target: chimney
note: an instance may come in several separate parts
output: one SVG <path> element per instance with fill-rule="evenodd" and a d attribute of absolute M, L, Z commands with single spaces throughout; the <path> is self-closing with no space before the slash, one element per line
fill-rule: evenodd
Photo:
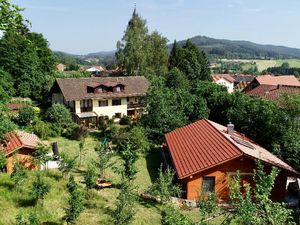
<path fill-rule="evenodd" d="M 228 125 L 227 123 L 227 133 L 232 136 L 234 133 L 234 123 L 233 125 L 230 121 Z"/>

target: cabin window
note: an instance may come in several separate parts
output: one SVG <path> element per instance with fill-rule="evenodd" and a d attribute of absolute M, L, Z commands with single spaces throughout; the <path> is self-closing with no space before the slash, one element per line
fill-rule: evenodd
<path fill-rule="evenodd" d="M 215 177 L 214 177 L 206 176 L 208 177 L 203 177 L 202 189 L 204 193 L 211 193 L 215 192 Z"/>
<path fill-rule="evenodd" d="M 121 99 L 114 99 L 113 98 L 112 103 L 113 106 L 120 105 L 121 105 Z"/>

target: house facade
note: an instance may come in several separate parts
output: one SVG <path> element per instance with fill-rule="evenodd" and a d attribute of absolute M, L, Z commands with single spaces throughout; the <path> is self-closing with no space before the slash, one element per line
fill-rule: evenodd
<path fill-rule="evenodd" d="M 79 123 L 97 124 L 98 118 L 103 116 L 108 118 L 119 119 L 124 116 L 129 116 L 133 119 L 138 118 L 144 111 L 144 106 L 142 98 L 146 93 L 150 85 L 149 81 L 144 77 L 138 76 L 126 77 L 101 77 L 79 78 L 67 78 L 57 79 L 52 89 L 52 103 L 58 103 L 66 105 L 74 115 L 74 119 Z"/>
<path fill-rule="evenodd" d="M 230 180 L 239 171 L 241 178 L 242 186 L 248 184 L 254 187 L 253 172 L 256 167 L 256 160 L 261 161 L 264 165 L 266 172 L 271 171 L 272 165 L 280 169 L 280 171 L 273 188 L 271 198 L 274 200 L 281 200 L 285 197 L 286 191 L 287 178 L 294 176 L 299 177 L 299 173 L 283 161 L 242 134 L 234 131 L 234 127 L 231 123 L 227 128 L 221 125 L 208 120 L 204 119 L 175 130 L 169 133 L 165 134 L 166 146 L 163 150 L 164 161 L 173 167 L 176 172 L 178 182 L 181 183 L 184 191 L 184 197 L 188 199 L 194 200 L 198 199 L 200 195 L 212 192 L 217 194 L 220 201 L 228 201 Z"/>
<path fill-rule="evenodd" d="M 33 160 L 33 155 L 35 151 L 38 147 L 38 145 L 40 141 L 38 137 L 36 135 L 32 134 L 22 131 L 14 131 L 7 134 L 6 133 L 5 141 L 2 142 L 0 146 L 0 151 L 3 151 L 6 156 L 7 160 L 6 165 L 6 172 L 10 173 L 14 170 L 13 169 L 15 163 L 18 162 L 24 166 L 24 168 L 32 170 L 37 168 Z"/>
<path fill-rule="evenodd" d="M 211 76 L 213 77 L 213 82 L 219 85 L 226 87 L 229 93 L 233 93 L 234 91 L 234 81 L 235 81 L 231 76 L 230 74 L 217 74 L 219 75 L 215 75 Z"/>

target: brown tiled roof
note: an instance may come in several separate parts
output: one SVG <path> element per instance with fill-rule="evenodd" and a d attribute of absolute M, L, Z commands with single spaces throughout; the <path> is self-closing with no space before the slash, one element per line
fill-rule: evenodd
<path fill-rule="evenodd" d="M 111 98 L 125 97 L 136 96 L 141 96 L 145 95 L 150 85 L 149 81 L 145 77 L 141 76 L 129 76 L 125 77 L 101 77 L 79 78 L 60 78 L 55 80 L 60 88 L 63 95 L 67 101 L 73 100 L 94 99 L 101 99 L 110 97 Z M 122 84 L 125 86 L 124 91 L 120 92 L 94 93 L 87 93 L 87 86 L 92 86 L 96 84 L 94 83 L 103 84 L 111 83 L 118 84 Z"/>
<path fill-rule="evenodd" d="M 300 82 L 299 81 L 295 76 L 291 75 L 276 76 L 270 75 L 264 75 L 260 76 L 257 76 L 256 79 L 257 80 L 259 84 L 270 85 L 287 85 L 300 86 Z"/>
<path fill-rule="evenodd" d="M 241 134 L 235 132 L 234 136 L 242 138 L 244 142 L 246 142 L 252 147 L 250 148 L 235 141 L 231 137 L 227 132 L 227 128 L 221 125 L 205 119 L 204 119 L 175 130 L 169 133 L 165 134 L 165 137 L 171 156 L 178 178 L 182 179 L 188 176 L 193 175 L 210 168 L 221 164 L 241 156 L 244 155 L 252 158 L 259 159 L 267 163 L 287 170 L 293 173 L 298 173 L 295 170 L 277 157 Z"/>
<path fill-rule="evenodd" d="M 5 138 L 3 142 L 0 146 L 0 150 L 5 152 L 6 155 L 8 155 L 19 149 L 24 147 L 31 148 L 35 148 L 39 145 L 38 144 L 40 141 L 38 137 L 36 135 L 32 134 L 22 131 L 13 131 L 5 135 Z"/>
<path fill-rule="evenodd" d="M 282 94 L 295 94 L 299 93 L 300 95 L 300 86 L 281 85 L 274 86 L 268 85 L 261 85 L 247 92 L 247 96 L 248 95 L 255 97 L 261 97 L 272 101 L 276 101 Z"/>

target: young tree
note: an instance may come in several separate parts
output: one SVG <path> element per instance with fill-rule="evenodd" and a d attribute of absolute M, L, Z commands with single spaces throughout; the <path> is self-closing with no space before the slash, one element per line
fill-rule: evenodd
<path fill-rule="evenodd" d="M 84 178 L 87 189 L 91 189 L 95 187 L 96 182 L 97 178 L 98 175 L 95 167 L 93 163 L 90 163 L 88 166 L 88 167 L 84 175 Z"/>
<path fill-rule="evenodd" d="M 134 194 L 135 188 L 129 180 L 123 176 L 122 179 L 121 188 L 120 193 L 117 199 L 116 209 L 113 214 L 113 221 L 115 225 L 120 225 L 118 224 L 126 225 L 130 224 L 132 221 L 136 211 L 134 207 L 137 198 L 135 192 Z"/>
<path fill-rule="evenodd" d="M 275 180 L 278 174 L 278 169 L 273 167 L 269 175 L 264 171 L 264 167 L 260 161 L 257 161 L 257 168 L 254 172 L 254 177 L 255 187 L 253 191 L 255 200 L 253 201 L 251 188 L 248 183 L 245 188 L 246 192 L 245 196 L 242 192 L 241 179 L 239 175 L 233 179 L 230 185 L 230 197 L 232 201 L 232 204 L 235 209 L 233 213 L 233 219 L 239 224 L 247 224 L 251 225 L 258 224 L 264 225 L 262 224 L 293 224 L 291 214 L 291 210 L 286 208 L 282 203 L 272 202 L 270 198 L 271 192 L 274 186 Z"/>
<path fill-rule="evenodd" d="M 112 156 L 112 152 L 109 150 L 107 145 L 100 143 L 95 147 L 95 150 L 98 156 L 98 160 L 96 162 L 96 166 L 98 167 L 100 174 L 100 178 L 103 179 L 104 179 L 105 175 L 105 171 L 111 164 L 110 165 L 110 160 Z"/>
<path fill-rule="evenodd" d="M 63 153 L 61 154 L 60 155 L 59 166 L 58 168 L 62 173 L 65 178 L 67 178 L 72 169 L 74 169 L 74 168 L 76 164 L 76 156 L 75 158 L 71 158 L 71 157 Z"/>
<path fill-rule="evenodd" d="M 172 196 L 180 196 L 182 191 L 179 185 L 173 184 L 174 174 L 174 172 L 168 167 L 164 173 L 161 165 L 159 169 L 159 176 L 155 182 L 152 185 L 149 190 L 149 193 L 160 198 L 163 203 L 168 202 Z"/>
<path fill-rule="evenodd" d="M 15 185 L 16 190 L 19 191 L 20 185 L 24 182 L 27 177 L 27 176 L 26 172 L 23 166 L 18 162 L 17 161 L 14 165 L 13 170 L 10 176 Z"/>
<path fill-rule="evenodd" d="M 45 195 L 47 195 L 49 193 L 50 189 L 50 185 L 45 182 L 41 175 L 41 173 L 38 173 L 35 180 L 34 180 L 32 185 L 31 196 L 34 198 L 37 203 L 40 202 L 42 206 L 43 204 Z"/>
<path fill-rule="evenodd" d="M 46 117 L 48 121 L 53 123 L 60 128 L 66 128 L 71 122 L 72 124 L 72 119 L 71 115 L 69 111 L 64 105 L 60 104 L 54 104 L 47 110 L 46 115 Z"/>
<path fill-rule="evenodd" d="M 128 141 L 124 146 L 122 150 L 120 151 L 120 155 L 124 162 L 124 173 L 127 178 L 131 181 L 134 179 L 137 172 L 137 170 L 135 166 L 135 162 L 137 161 L 138 157 L 138 152 L 134 149 L 132 147 L 130 143 Z"/>
<path fill-rule="evenodd" d="M 76 221 L 80 214 L 84 209 L 83 199 L 83 195 L 81 191 L 79 189 L 78 185 L 75 181 L 73 176 L 71 176 L 67 185 L 67 186 L 69 193 L 68 206 L 65 210 L 66 215 L 62 218 L 68 223 L 66 224 L 75 224 Z"/>
<path fill-rule="evenodd" d="M 84 137 L 80 139 L 79 146 L 79 166 L 83 165 L 82 164 L 82 158 L 83 158 L 85 154 L 84 150 L 85 152 L 85 139 Z"/>
<path fill-rule="evenodd" d="M 51 157 L 47 155 L 50 151 L 50 147 L 44 144 L 40 143 L 38 144 L 38 148 L 34 151 L 33 156 L 34 160 L 36 165 L 40 167 L 41 165 L 45 165 L 45 169 L 47 169 L 46 166 L 46 162 L 50 160 Z"/>

